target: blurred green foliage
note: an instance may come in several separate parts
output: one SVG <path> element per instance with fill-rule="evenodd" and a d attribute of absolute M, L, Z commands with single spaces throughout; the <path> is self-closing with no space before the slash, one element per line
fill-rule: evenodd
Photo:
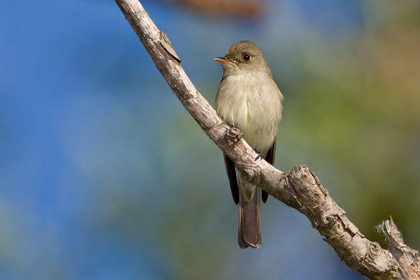
<path fill-rule="evenodd" d="M 326 184 L 350 217 L 368 237 L 378 241 L 382 239 L 375 231 L 374 226 L 392 215 L 405 236 L 408 243 L 418 248 L 420 244 L 418 239 L 420 214 L 420 137 L 420 27 L 419 6 L 417 1 L 395 2 L 388 2 L 385 7 L 377 2 L 368 1 L 360 4 L 364 16 L 362 28 L 351 34 L 345 34 L 335 42 L 321 41 L 309 49 L 304 50 L 303 66 L 311 74 L 294 81 L 288 85 L 290 92 L 286 92 L 285 121 L 282 125 L 285 134 L 291 129 L 293 136 L 302 150 L 303 157 L 310 156 L 315 165 L 313 169 Z M 280 85 L 288 82 L 279 80 Z M 320 165 L 320 172 L 316 172 Z"/>

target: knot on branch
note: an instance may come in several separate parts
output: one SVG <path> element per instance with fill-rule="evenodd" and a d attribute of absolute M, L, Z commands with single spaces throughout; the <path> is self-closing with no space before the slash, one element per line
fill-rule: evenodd
<path fill-rule="evenodd" d="M 366 258 L 370 260 L 370 261 L 374 261 L 381 252 L 382 254 L 382 249 L 380 245 L 376 242 L 369 242 L 367 256 L 366 254 Z"/>
<path fill-rule="evenodd" d="M 245 179 L 249 182 L 253 184 L 258 185 L 261 183 L 261 172 L 259 172 L 255 170 L 247 168 L 246 167 L 243 171 L 244 176 L 245 174 Z"/>
<path fill-rule="evenodd" d="M 303 165 L 297 165 L 290 171 L 288 175 L 289 181 L 293 187 L 294 191 L 296 192 L 297 198 L 300 202 L 300 204 L 305 205 L 310 208 L 314 209 L 320 206 L 324 201 L 327 195 L 327 191 L 323 188 L 318 179 L 310 170 L 307 166 Z"/>
<path fill-rule="evenodd" d="M 237 143 L 242 137 L 243 134 L 242 133 L 239 129 L 234 127 L 230 127 L 230 128 L 227 132 L 226 136 L 228 145 L 233 145 Z"/>
<path fill-rule="evenodd" d="M 327 214 L 323 215 L 321 220 L 324 227 L 330 227 L 336 222 L 340 219 L 339 218 L 335 213 L 325 213 Z M 339 227 L 341 226 L 341 223 L 340 223 L 336 226 Z"/>

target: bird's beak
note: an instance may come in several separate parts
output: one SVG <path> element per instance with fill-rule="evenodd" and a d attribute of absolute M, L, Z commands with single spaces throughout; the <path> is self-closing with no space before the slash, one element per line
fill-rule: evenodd
<path fill-rule="evenodd" d="M 235 61 L 228 59 L 227 59 L 223 57 L 217 57 L 215 58 L 214 59 L 214 60 L 222 64 L 222 65 L 227 64 L 236 63 Z"/>

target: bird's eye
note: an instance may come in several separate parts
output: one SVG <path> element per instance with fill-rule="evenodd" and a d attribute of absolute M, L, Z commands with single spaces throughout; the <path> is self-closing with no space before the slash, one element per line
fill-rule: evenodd
<path fill-rule="evenodd" d="M 244 55 L 243 58 L 245 61 L 249 61 L 250 60 L 250 56 L 248 55 Z"/>

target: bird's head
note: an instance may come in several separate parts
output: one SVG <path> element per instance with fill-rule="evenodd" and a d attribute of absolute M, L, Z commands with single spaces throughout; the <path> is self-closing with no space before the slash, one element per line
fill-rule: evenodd
<path fill-rule="evenodd" d="M 214 61 L 221 63 L 224 69 L 224 76 L 243 74 L 253 72 L 263 71 L 268 72 L 271 76 L 271 72 L 261 50 L 258 46 L 253 43 L 249 41 L 239 41 L 232 46 L 226 53 L 224 57 L 216 57 Z"/>

